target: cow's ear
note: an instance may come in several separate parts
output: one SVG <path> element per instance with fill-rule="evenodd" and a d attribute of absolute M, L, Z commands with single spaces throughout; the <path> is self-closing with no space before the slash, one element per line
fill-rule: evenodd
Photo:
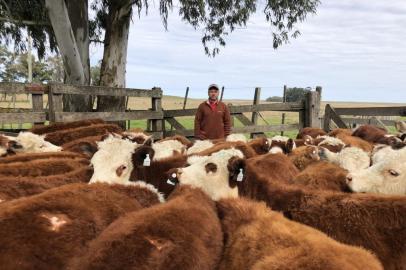
<path fill-rule="evenodd" d="M 89 157 L 91 157 L 96 153 L 98 149 L 97 146 L 89 142 L 82 142 L 79 147 L 80 151 L 85 155 Z"/>
<path fill-rule="evenodd" d="M 292 152 L 294 148 L 295 144 L 294 140 L 290 138 L 286 143 L 286 154 L 288 154 Z"/>
<path fill-rule="evenodd" d="M 150 160 L 152 160 L 155 152 L 154 151 L 151 146 L 142 145 L 135 149 L 135 150 L 132 156 L 133 164 L 136 166 L 142 166 L 144 163 L 145 158 L 146 159 L 148 153 Z"/>
<path fill-rule="evenodd" d="M 101 141 L 103 141 L 107 139 L 110 135 L 110 133 L 107 133 L 103 135 L 102 136 L 100 140 Z"/>
<path fill-rule="evenodd" d="M 143 145 L 148 146 L 152 146 L 153 140 L 152 136 L 150 137 L 146 140 L 144 141 Z"/>
<path fill-rule="evenodd" d="M 24 147 L 21 144 L 16 141 L 12 140 L 11 139 L 8 143 L 8 148 L 12 150 L 16 150 L 21 149 Z"/>
<path fill-rule="evenodd" d="M 245 180 L 245 176 L 246 160 L 242 158 L 236 157 L 232 157 L 228 162 L 227 169 L 228 167 L 229 175 L 229 184 L 231 188 L 233 188 Z"/>

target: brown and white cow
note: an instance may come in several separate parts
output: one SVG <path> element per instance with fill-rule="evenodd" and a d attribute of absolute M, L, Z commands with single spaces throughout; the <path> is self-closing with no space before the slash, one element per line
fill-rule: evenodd
<path fill-rule="evenodd" d="M 313 227 L 322 231 L 336 240 L 349 245 L 360 246 L 375 253 L 386 269 L 405 269 L 406 251 L 404 240 L 406 233 L 403 229 L 406 223 L 406 196 L 383 196 L 337 192 L 311 189 L 292 183 L 290 179 L 294 178 L 295 174 L 289 176 L 286 169 L 279 166 L 271 168 L 265 165 L 270 157 L 266 155 L 245 160 L 237 157 L 230 158 L 227 163 L 228 172 L 217 175 L 210 173 L 210 168 L 218 168 L 225 165 L 224 161 L 218 162 L 208 159 L 203 164 L 187 166 L 188 174 L 176 174 L 172 175 L 178 182 L 192 184 L 196 182 L 206 193 L 214 195 L 213 199 L 218 199 L 222 197 L 236 197 L 236 193 L 241 196 L 264 201 L 274 210 L 282 212 L 286 217 Z M 287 178 L 276 181 L 272 172 L 277 172 Z M 216 180 L 217 185 L 213 187 L 211 177 Z M 223 182 L 223 187 L 217 186 Z"/>
<path fill-rule="evenodd" d="M 388 194 L 406 195 L 406 148 L 399 150 L 392 150 L 391 153 L 384 156 L 375 156 L 374 164 L 370 167 L 350 173 L 347 177 L 347 182 L 350 188 L 355 192 L 366 192 Z"/>

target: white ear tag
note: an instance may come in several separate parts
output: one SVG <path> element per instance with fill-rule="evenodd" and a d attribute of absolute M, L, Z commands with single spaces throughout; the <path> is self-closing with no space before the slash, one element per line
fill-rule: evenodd
<path fill-rule="evenodd" d="M 239 170 L 239 173 L 238 173 L 236 181 L 240 182 L 243 181 L 243 170 L 241 167 Z"/>
<path fill-rule="evenodd" d="M 146 154 L 146 157 L 143 162 L 143 166 L 150 166 L 150 161 L 151 163 L 150 159 L 149 154 Z"/>
<path fill-rule="evenodd" d="M 169 179 L 167 179 L 166 183 L 170 185 L 176 186 L 174 185 L 176 184 Z"/>

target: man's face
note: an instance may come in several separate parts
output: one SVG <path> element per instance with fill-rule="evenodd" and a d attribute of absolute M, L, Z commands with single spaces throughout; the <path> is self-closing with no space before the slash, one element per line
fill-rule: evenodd
<path fill-rule="evenodd" d="M 213 100 L 217 100 L 219 93 L 219 91 L 217 89 L 213 88 L 208 91 L 209 99 L 215 101 Z"/>

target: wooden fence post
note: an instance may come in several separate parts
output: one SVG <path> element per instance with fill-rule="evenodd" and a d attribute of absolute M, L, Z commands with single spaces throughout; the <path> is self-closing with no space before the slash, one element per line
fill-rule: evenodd
<path fill-rule="evenodd" d="M 253 105 L 258 105 L 260 103 L 260 99 L 261 89 L 260 87 L 256 87 L 255 90 L 254 96 Z M 252 112 L 252 118 L 251 123 L 252 121 L 253 125 L 257 125 L 258 116 L 258 112 L 254 112 L 256 111 Z M 252 138 L 261 133 L 251 133 L 250 136 Z"/>
<path fill-rule="evenodd" d="M 49 121 L 52 123 L 57 121 L 56 114 L 60 112 L 63 112 L 63 105 L 62 94 L 55 94 L 54 91 L 55 84 L 51 83 L 49 84 L 48 97 L 48 102 L 49 106 L 48 115 Z"/>
<path fill-rule="evenodd" d="M 311 91 L 306 94 L 305 103 L 305 112 L 306 110 L 305 117 L 305 126 L 308 127 L 320 128 L 320 121 L 319 117 L 320 109 L 320 95 L 318 91 Z"/>
<path fill-rule="evenodd" d="M 162 116 L 162 119 L 154 119 L 150 120 L 151 122 L 151 129 L 153 132 L 157 132 L 160 139 L 163 138 L 163 131 L 164 123 L 164 119 Z M 151 98 L 152 104 L 152 111 L 162 111 L 162 90 L 159 88 L 155 87 L 151 90 L 159 90 L 160 92 L 160 96 L 158 97 L 153 97 Z"/>
<path fill-rule="evenodd" d="M 32 104 L 32 111 L 35 112 L 42 112 L 44 111 L 43 104 L 43 96 L 45 91 L 44 90 L 44 86 L 40 85 L 28 85 L 30 86 L 26 86 L 25 89 L 27 94 L 31 94 Z M 43 122 L 34 122 L 33 125 L 44 124 Z"/>
<path fill-rule="evenodd" d="M 288 85 L 284 85 L 283 94 L 283 103 L 286 103 L 287 86 Z M 284 125 L 285 123 L 286 114 L 284 111 L 282 114 L 281 124 Z M 281 131 L 280 135 L 281 134 L 282 137 L 284 135 L 284 131 Z"/>

